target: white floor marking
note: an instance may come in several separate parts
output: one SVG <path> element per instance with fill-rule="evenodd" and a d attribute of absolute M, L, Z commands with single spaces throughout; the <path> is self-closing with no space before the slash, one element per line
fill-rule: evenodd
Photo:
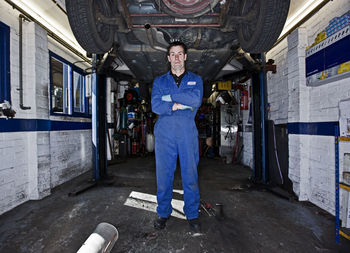
<path fill-rule="evenodd" d="M 132 191 L 127 199 L 124 204 L 124 205 L 141 209 L 151 211 L 156 213 L 157 201 L 157 199 L 155 195 Z M 171 203 L 173 208 L 173 212 L 172 212 L 171 216 L 176 217 L 182 219 L 186 219 L 186 218 L 183 212 L 184 202 L 180 200 L 173 199 Z M 181 190 L 173 190 L 175 191 L 181 194 Z M 183 190 L 182 193 L 183 195 Z"/>

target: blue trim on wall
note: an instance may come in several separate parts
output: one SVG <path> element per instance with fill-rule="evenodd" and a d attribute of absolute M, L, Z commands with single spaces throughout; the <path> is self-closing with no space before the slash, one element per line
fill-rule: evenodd
<path fill-rule="evenodd" d="M 334 122 L 297 122 L 289 123 L 287 124 L 288 128 L 288 134 L 293 134 L 312 135 L 335 136 L 334 135 L 334 128 L 335 126 L 339 126 L 339 122 L 338 121 Z"/>
<path fill-rule="evenodd" d="M 91 122 L 84 122 L 62 121 L 55 120 L 33 119 L 10 119 L 0 118 L 0 132 L 6 132 L 43 131 L 54 131 L 73 130 L 77 130 L 92 129 L 92 125 Z M 334 127 L 339 126 L 339 122 L 294 122 L 287 124 L 288 128 L 288 134 L 320 135 L 329 136 L 334 136 Z M 109 129 L 113 128 L 113 123 L 107 123 L 107 126 Z"/>
<path fill-rule="evenodd" d="M 80 130 L 91 129 L 91 122 L 83 122 L 61 121 L 50 120 L 38 119 L 8 119 L 0 118 L 0 132 L 27 132 L 48 131 L 52 131 L 75 130 Z"/>
<path fill-rule="evenodd" d="M 92 125 L 91 122 L 76 122 L 58 121 L 51 121 L 51 131 L 55 131 L 70 130 L 79 130 L 92 129 Z"/>

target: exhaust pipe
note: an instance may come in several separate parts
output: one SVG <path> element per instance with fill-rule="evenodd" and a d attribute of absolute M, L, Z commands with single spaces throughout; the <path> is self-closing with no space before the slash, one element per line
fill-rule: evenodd
<path fill-rule="evenodd" d="M 164 52 L 167 52 L 167 49 L 162 47 L 158 46 L 155 45 L 153 36 L 151 26 L 150 24 L 145 24 L 144 27 L 145 28 L 148 40 L 151 47 L 153 49 Z"/>
<path fill-rule="evenodd" d="M 78 253 L 109 253 L 112 249 L 116 241 L 118 240 L 119 236 L 118 230 L 112 225 L 108 223 L 100 223 L 96 228 L 94 231 L 88 238 L 77 252 Z"/>

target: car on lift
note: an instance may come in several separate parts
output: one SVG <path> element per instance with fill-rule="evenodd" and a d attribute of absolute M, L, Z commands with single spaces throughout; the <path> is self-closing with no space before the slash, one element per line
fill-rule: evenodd
<path fill-rule="evenodd" d="M 127 0 L 66 0 L 66 9 L 71 28 L 78 42 L 88 53 L 103 54 L 114 51 L 140 82 L 151 82 L 157 76 L 166 72 L 168 68 L 166 53 L 167 44 L 172 41 L 181 39 L 189 48 L 186 68 L 202 76 L 204 81 L 213 81 L 220 71 L 232 58 L 241 49 L 248 53 L 255 54 L 265 52 L 273 46 L 281 32 L 288 14 L 290 0 Z"/>

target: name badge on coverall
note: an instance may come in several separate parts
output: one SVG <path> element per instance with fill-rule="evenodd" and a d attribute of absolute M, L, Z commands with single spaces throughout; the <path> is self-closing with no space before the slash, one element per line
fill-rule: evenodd
<path fill-rule="evenodd" d="M 196 85 L 196 81 L 189 81 L 188 83 L 187 81 L 187 85 Z"/>

